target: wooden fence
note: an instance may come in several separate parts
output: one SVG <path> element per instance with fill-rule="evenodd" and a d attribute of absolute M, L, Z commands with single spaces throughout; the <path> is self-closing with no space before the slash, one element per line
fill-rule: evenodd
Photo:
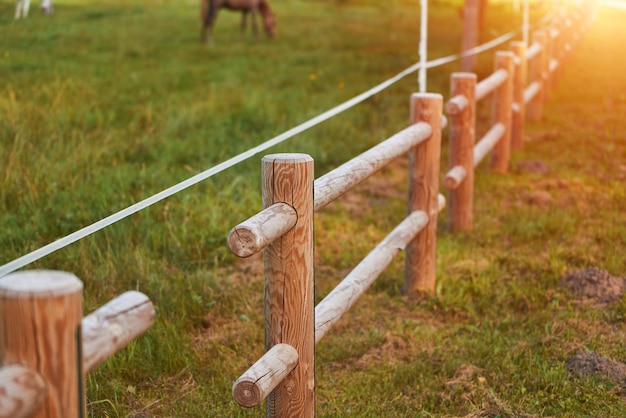
<path fill-rule="evenodd" d="M 443 96 L 436 94 L 414 94 L 411 98 L 411 126 L 314 181 L 312 157 L 302 154 L 276 154 L 263 157 L 263 210 L 231 230 L 228 241 L 233 252 L 242 258 L 263 251 L 265 268 L 265 354 L 235 381 L 231 394 L 240 405 L 253 408 L 267 398 L 267 416 L 315 416 L 315 345 L 352 306 L 401 250 L 406 250 L 404 289 L 407 294 L 434 293 L 436 282 L 437 215 L 446 205 L 446 199 L 439 193 L 440 157 L 442 129 L 449 124 L 450 166 L 443 182 L 447 189 L 450 227 L 453 231 L 471 230 L 474 168 L 491 152 L 491 168 L 498 173 L 509 170 L 510 152 L 523 148 L 524 120 L 540 120 L 550 87 L 556 85 L 568 53 L 588 23 L 586 10 L 558 15 L 550 29 L 535 32 L 529 49 L 521 42 L 512 42 L 511 51 L 496 51 L 494 72 L 478 83 L 476 75 L 469 73 L 454 73 L 451 79 L 451 98 L 444 106 L 450 122 L 443 115 Z M 51 271 L 27 271 L 0 278 L 0 418 L 40 417 L 45 418 L 73 418 L 86 416 L 84 384 L 85 375 L 151 326 L 155 315 L 153 305 L 146 296 L 138 292 L 126 292 L 82 319 L 82 283 L 73 274 Z M 409 154 L 408 216 L 359 263 L 318 305 L 314 307 L 313 214 L 393 161 Z M 488 97 L 492 99 L 492 126 L 475 144 L 477 102 Z"/>
<path fill-rule="evenodd" d="M 406 250 L 404 289 L 407 294 L 434 293 L 436 284 L 435 266 L 436 252 L 437 215 L 446 205 L 446 199 L 439 192 L 439 165 L 442 130 L 448 122 L 442 114 L 443 98 L 439 94 L 413 94 L 411 101 L 411 125 L 407 128 L 318 179 L 313 180 L 313 158 L 303 154 L 275 154 L 264 157 L 262 162 L 263 210 L 232 229 L 229 235 L 229 246 L 236 255 L 246 257 L 263 251 L 264 268 L 265 354 L 235 381 L 231 392 L 236 402 L 245 407 L 257 407 L 266 399 L 266 415 L 272 417 L 315 417 L 315 345 L 352 306 L 401 250 Z M 586 26 L 581 12 L 570 15 L 559 14 L 555 20 L 559 27 L 535 32 L 530 48 L 520 42 L 512 42 L 510 51 L 496 51 L 494 72 L 479 83 L 473 73 L 454 73 L 451 79 L 451 98 L 444 107 L 449 118 L 450 168 L 443 180 L 448 192 L 450 230 L 471 230 L 474 168 L 490 153 L 492 171 L 505 173 L 509 170 L 511 150 L 523 149 L 524 119 L 540 120 L 550 85 L 555 86 L 568 51 L 577 39 L 576 34 Z M 355 267 L 318 305 L 314 307 L 313 214 L 394 160 L 409 153 L 409 178 L 408 216 Z M 477 102 L 491 96 L 492 126 L 475 144 Z"/>
<path fill-rule="evenodd" d="M 86 416 L 85 375 L 150 327 L 154 321 L 155 311 L 151 301 L 141 293 L 133 291 L 124 293 L 83 318 L 82 305 L 82 282 L 72 274 L 55 271 L 27 271 L 10 274 L 0 279 L 0 352 L 2 364 L 0 371 L 0 418 L 76 418 Z"/>

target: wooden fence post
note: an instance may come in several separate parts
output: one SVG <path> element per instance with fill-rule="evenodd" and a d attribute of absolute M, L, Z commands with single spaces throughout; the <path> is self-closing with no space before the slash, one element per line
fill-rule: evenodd
<path fill-rule="evenodd" d="M 310 156 L 302 154 L 275 154 L 266 156 L 262 159 L 263 183 L 263 207 L 266 208 L 276 203 L 283 202 L 292 206 L 297 214 L 297 222 L 293 229 L 266 247 L 264 251 L 265 277 L 265 310 L 266 352 L 278 344 L 287 344 L 295 348 L 298 354 L 298 366 L 268 395 L 266 412 L 269 417 L 315 417 L 314 329 L 313 216 L 313 187 L 314 181 L 313 160 Z"/>
<path fill-rule="evenodd" d="M 477 77 L 475 73 L 452 73 L 450 98 L 462 96 L 466 99 L 466 106 L 461 110 L 457 111 L 454 105 L 446 105 L 446 112 L 450 115 L 449 132 L 449 168 L 460 166 L 465 170 L 465 178 L 454 188 L 450 189 L 448 196 L 448 222 L 450 230 L 454 232 L 461 231 L 470 231 L 473 226 L 473 203 L 474 173 L 473 150 L 475 142 L 476 110 L 476 103 L 475 96 Z"/>
<path fill-rule="evenodd" d="M 429 223 L 407 247 L 406 252 L 405 277 L 405 292 L 412 295 L 417 295 L 420 291 L 433 295 L 436 289 L 436 234 L 437 228 L 440 160 L 441 138 L 441 120 L 443 101 L 442 95 L 427 93 L 412 94 L 411 101 L 411 123 L 426 122 L 431 126 L 432 130 L 430 138 L 409 152 L 409 191 L 408 212 L 411 213 L 416 210 L 421 210 L 427 213 L 429 217 Z"/>
<path fill-rule="evenodd" d="M 3 365 L 15 363 L 24 364 L 37 371 L 48 384 L 48 394 L 39 412 L 33 417 L 42 418 L 73 418 L 84 417 L 86 413 L 82 359 L 81 321 L 82 317 L 82 282 L 70 273 L 54 271 L 28 271 L 10 274 L 0 280 L 0 360 Z"/>
<path fill-rule="evenodd" d="M 530 78 L 532 83 L 537 83 L 540 87 L 538 92 L 530 102 L 528 108 L 528 116 L 530 120 L 538 121 L 542 118 L 543 110 L 543 105 L 545 101 L 544 97 L 547 84 L 544 75 L 546 55 L 546 42 L 547 36 L 545 31 L 537 31 L 532 34 L 533 43 L 538 43 L 541 47 L 540 52 L 532 59 L 530 66 Z"/>
<path fill-rule="evenodd" d="M 511 138 L 511 126 L 513 90 L 514 62 L 514 56 L 512 52 L 508 51 L 497 51 L 495 58 L 495 70 L 504 69 L 509 74 L 506 80 L 496 91 L 493 98 L 493 124 L 501 123 L 504 127 L 505 131 L 501 138 L 493 149 L 491 161 L 491 167 L 497 172 L 508 172 L 510 160 Z"/>
<path fill-rule="evenodd" d="M 515 63 L 515 67 L 513 83 L 513 108 L 511 132 L 511 149 L 515 151 L 523 150 L 525 112 L 525 108 L 524 93 L 527 82 L 527 71 L 526 44 L 523 42 L 511 42 L 511 48 L 516 58 Z"/>

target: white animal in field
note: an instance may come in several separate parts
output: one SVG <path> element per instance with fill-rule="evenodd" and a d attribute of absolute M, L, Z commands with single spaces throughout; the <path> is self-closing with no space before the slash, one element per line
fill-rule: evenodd
<path fill-rule="evenodd" d="M 15 19 L 24 18 L 28 16 L 30 5 L 30 0 L 17 0 L 15 16 Z M 48 15 L 52 13 L 52 0 L 41 0 L 41 8 L 44 14 Z"/>

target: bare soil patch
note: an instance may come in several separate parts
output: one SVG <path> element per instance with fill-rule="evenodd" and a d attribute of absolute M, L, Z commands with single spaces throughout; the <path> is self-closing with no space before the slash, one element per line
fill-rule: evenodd
<path fill-rule="evenodd" d="M 573 376 L 580 377 L 597 376 L 607 378 L 621 388 L 622 392 L 626 391 L 626 364 L 618 361 L 603 357 L 594 352 L 580 351 L 574 356 L 566 361 L 566 367 Z"/>
<path fill-rule="evenodd" d="M 604 303 L 608 303 L 616 300 L 620 298 L 626 289 L 626 277 L 620 277 L 612 275 L 606 271 L 598 268 L 593 267 L 585 269 L 574 271 L 564 276 L 561 280 L 560 285 L 570 290 L 576 296 L 585 301 Z"/>

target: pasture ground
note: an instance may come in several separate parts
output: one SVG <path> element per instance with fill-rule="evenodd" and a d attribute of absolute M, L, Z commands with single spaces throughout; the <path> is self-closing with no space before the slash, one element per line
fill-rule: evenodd
<path fill-rule="evenodd" d="M 446 233 L 445 213 L 440 219 L 437 295 L 431 299 L 411 300 L 401 294 L 403 261 L 400 256 L 316 349 L 317 416 L 530 417 L 626 416 L 623 379 L 602 371 L 603 364 L 616 371 L 626 359 L 626 298 L 619 293 L 608 300 L 594 297 L 593 288 L 584 298 L 567 284 L 595 283 L 596 295 L 606 283 L 618 286 L 626 274 L 626 139 L 623 116 L 626 112 L 626 63 L 621 44 L 625 12 L 600 7 L 595 24 L 570 55 L 563 78 L 551 94 L 542 122 L 528 124 L 525 150 L 514 154 L 511 173 L 497 176 L 481 165 L 476 176 L 475 231 L 463 235 Z M 276 0 L 280 30 L 276 41 L 253 43 L 238 36 L 236 16 L 224 13 L 217 24 L 215 49 L 198 45 L 197 3 L 119 1 L 86 3 L 74 0 L 56 4 L 52 18 L 39 17 L 34 6 L 30 20 L 13 22 L 13 4 L 1 1 L 0 86 L 1 258 L 6 262 L 139 200 L 282 131 L 389 77 L 416 60 L 416 1 L 389 1 L 384 9 L 377 2 Z M 224 249 L 227 230 L 260 208 L 259 157 L 29 266 L 70 271 L 85 281 L 85 312 L 91 311 L 124 290 L 137 289 L 149 295 L 157 307 L 157 322 L 151 330 L 89 375 L 87 392 L 89 417 L 149 417 L 264 416 L 263 408 L 240 409 L 229 396 L 232 383 L 263 351 L 262 269 L 258 259 L 238 261 Z M 398 162 L 316 216 L 316 294 L 321 299 L 405 214 L 404 162 Z M 409 93 L 415 89 L 415 79 L 407 80 L 357 108 L 271 151 L 307 152 L 314 156 L 319 175 L 406 125 Z M 457 3 L 433 2 L 432 57 L 456 52 L 458 41 Z M 452 65 L 430 72 L 429 89 L 446 95 Z M 503 33 L 511 10 L 495 3 L 488 16 L 491 31 Z M 479 79 L 490 71 L 490 57 L 483 56 L 479 68 Z M 594 367 L 574 368 L 577 359 Z"/>

